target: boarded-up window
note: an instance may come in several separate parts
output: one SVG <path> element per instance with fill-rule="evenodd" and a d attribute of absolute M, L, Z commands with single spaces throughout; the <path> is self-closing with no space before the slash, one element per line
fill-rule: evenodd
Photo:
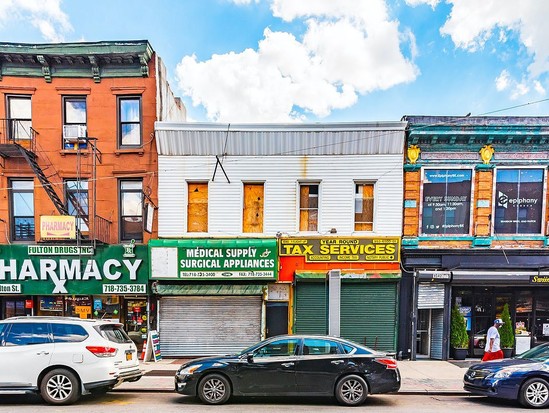
<path fill-rule="evenodd" d="M 263 233 L 264 196 L 264 183 L 255 184 L 244 184 L 243 220 L 243 233 Z"/>
<path fill-rule="evenodd" d="M 208 183 L 188 183 L 188 193 L 187 232 L 208 232 Z"/>
<path fill-rule="evenodd" d="M 299 231 L 318 231 L 318 195 L 319 185 L 315 184 L 300 184 L 300 202 L 299 206 L 300 210 L 300 216 Z"/>
<path fill-rule="evenodd" d="M 373 231 L 374 204 L 374 184 L 356 184 L 355 189 L 355 231 Z"/>

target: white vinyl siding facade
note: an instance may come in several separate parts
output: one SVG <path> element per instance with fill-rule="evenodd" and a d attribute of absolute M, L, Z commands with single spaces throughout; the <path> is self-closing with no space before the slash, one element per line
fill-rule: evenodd
<path fill-rule="evenodd" d="M 203 236 L 232 237 L 242 235 L 243 183 L 264 182 L 264 223 L 262 236 L 273 237 L 279 232 L 286 235 L 299 235 L 299 184 L 305 182 L 319 183 L 318 234 L 326 234 L 334 227 L 338 236 L 359 235 L 401 236 L 402 227 L 404 123 L 388 123 L 389 128 L 375 127 L 369 128 L 367 124 L 361 124 L 357 131 L 349 131 L 349 126 L 320 126 L 309 125 L 309 129 L 288 125 L 275 127 L 268 125 L 260 132 L 253 133 L 231 129 L 230 136 L 224 128 L 211 125 L 203 137 L 188 124 L 168 124 L 157 122 L 157 134 L 159 151 L 159 238 L 193 237 L 197 234 L 187 232 L 187 183 L 208 180 L 208 232 Z M 373 231 L 354 232 L 355 202 L 355 186 L 357 182 L 375 183 Z M 218 153 L 230 184 L 219 165 L 214 175 Z M 223 146 L 227 155 L 222 158 Z"/>

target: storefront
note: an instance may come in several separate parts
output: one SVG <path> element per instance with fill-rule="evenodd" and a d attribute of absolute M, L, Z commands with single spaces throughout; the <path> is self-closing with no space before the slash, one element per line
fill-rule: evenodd
<path fill-rule="evenodd" d="M 151 240 L 149 244 L 153 292 L 158 300 L 157 321 L 162 355 L 171 356 L 196 356 L 232 353 L 237 352 L 267 336 L 268 326 L 278 327 L 268 315 L 272 314 L 287 327 L 287 319 L 279 319 L 280 311 L 271 312 L 266 309 L 287 305 L 289 298 L 289 285 L 276 284 L 278 269 L 276 239 L 207 239 Z"/>
<path fill-rule="evenodd" d="M 147 247 L 131 245 L 125 246 L 121 245 L 92 247 L 87 246 L 37 245 L 0 245 L 0 315 L 1 319 L 16 316 L 68 316 L 89 319 L 95 318 L 112 320 L 123 323 L 133 340 L 141 344 L 143 335 L 147 333 L 148 265 Z"/>
<path fill-rule="evenodd" d="M 323 238 L 280 238 L 279 243 L 279 252 L 281 264 L 280 278 L 294 277 L 295 284 L 293 332 L 301 334 L 335 334 L 380 350 L 395 351 L 398 321 L 397 313 L 398 305 L 398 283 L 400 279 L 399 259 L 400 239 L 395 237 L 357 238 L 327 237 Z"/>
<path fill-rule="evenodd" d="M 416 323 L 412 323 L 410 336 L 415 338 L 412 358 L 424 356 L 437 359 L 446 359 L 451 357 L 449 338 L 450 333 L 449 324 L 451 307 L 457 305 L 465 319 L 469 336 L 469 350 L 468 357 L 482 357 L 486 340 L 486 333 L 495 318 L 500 318 L 504 305 L 508 304 L 515 337 L 515 353 L 519 354 L 535 345 L 549 341 L 549 272 L 539 268 L 549 268 L 549 257 L 545 250 L 523 250 L 439 251 L 404 250 L 403 263 L 405 269 L 416 264 L 416 271 L 407 273 L 407 277 L 416 287 L 412 302 Z M 425 269 L 436 265 L 440 269 Z M 403 324 L 403 329 L 411 325 Z"/>

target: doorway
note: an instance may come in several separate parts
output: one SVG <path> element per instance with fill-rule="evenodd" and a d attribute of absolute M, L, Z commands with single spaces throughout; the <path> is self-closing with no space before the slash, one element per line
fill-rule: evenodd
<path fill-rule="evenodd" d="M 430 354 L 431 318 L 431 309 L 418 309 L 417 330 L 417 334 L 416 338 L 417 344 L 417 349 L 416 353 L 418 358 L 424 357 L 428 357 Z"/>
<path fill-rule="evenodd" d="M 289 333 L 288 332 L 288 302 L 266 302 L 266 338 Z"/>

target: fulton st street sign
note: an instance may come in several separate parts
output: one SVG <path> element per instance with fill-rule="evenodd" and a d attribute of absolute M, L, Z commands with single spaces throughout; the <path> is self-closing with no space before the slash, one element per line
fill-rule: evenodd
<path fill-rule="evenodd" d="M 147 246 L 133 246 L 133 254 L 128 255 L 123 245 L 100 246 L 95 249 L 88 247 L 60 246 L 51 247 L 45 246 L 8 245 L 0 247 L 0 294 L 46 295 L 63 294 L 147 294 L 148 260 Z"/>

